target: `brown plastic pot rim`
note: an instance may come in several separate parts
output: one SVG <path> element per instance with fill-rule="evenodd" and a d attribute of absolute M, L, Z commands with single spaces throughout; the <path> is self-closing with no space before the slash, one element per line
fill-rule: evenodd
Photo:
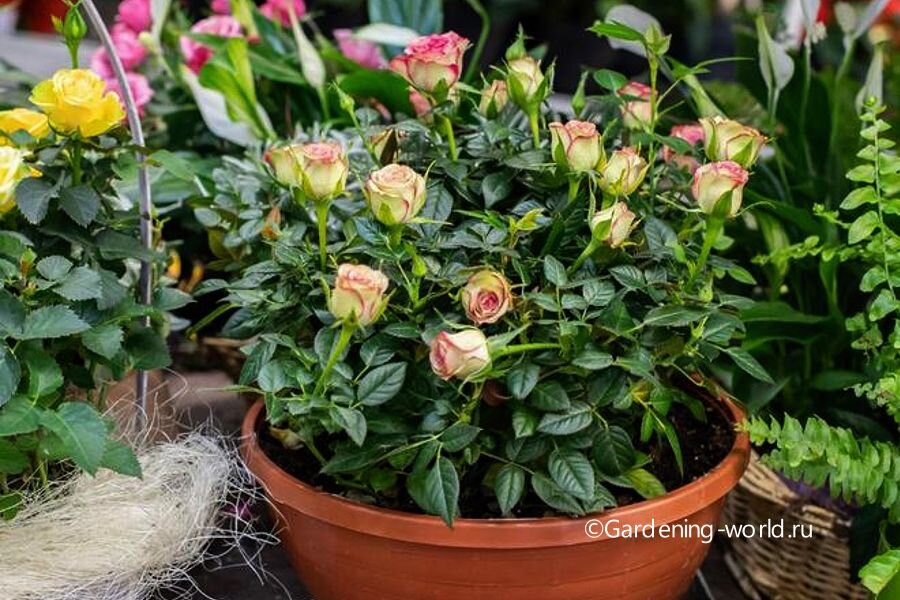
<path fill-rule="evenodd" d="M 264 410 L 264 402 L 261 398 L 248 411 L 242 425 L 241 452 L 248 467 L 280 511 L 293 510 L 326 523 L 361 533 L 421 544 L 457 547 L 524 548 L 576 545 L 615 538 L 605 536 L 593 537 L 586 534 L 586 529 L 592 522 L 602 524 L 617 519 L 617 527 L 674 524 L 682 522 L 717 502 L 736 486 L 748 463 L 750 450 L 747 432 L 738 432 L 727 456 L 707 474 L 660 497 L 581 517 L 493 518 L 484 519 L 458 518 L 451 529 L 439 517 L 410 513 L 363 504 L 334 494 L 321 491 L 290 475 L 271 460 L 258 445 L 256 425 Z M 720 399 L 733 425 L 743 420 L 745 413 L 733 400 L 723 395 Z M 594 531 L 602 530 L 602 526 L 594 525 Z"/>

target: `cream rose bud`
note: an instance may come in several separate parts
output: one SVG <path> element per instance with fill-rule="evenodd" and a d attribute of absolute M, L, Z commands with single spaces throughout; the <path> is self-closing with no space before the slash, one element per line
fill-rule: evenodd
<path fill-rule="evenodd" d="M 462 73 L 463 55 L 470 45 L 469 40 L 451 31 L 446 33 L 423 36 L 412 41 L 402 54 L 394 58 L 390 64 L 391 69 L 402 76 L 415 87 L 425 92 L 434 92 L 442 83 L 447 91 L 456 84 Z"/>
<path fill-rule="evenodd" d="M 494 117 L 505 107 L 508 102 L 508 87 L 506 81 L 502 80 L 495 80 L 482 91 L 478 109 L 480 113 L 488 117 Z"/>
<path fill-rule="evenodd" d="M 755 129 L 735 121 L 718 116 L 699 119 L 704 132 L 705 140 L 705 151 L 709 159 L 715 161 L 733 161 L 745 168 L 751 168 L 757 160 L 760 152 L 767 141 L 765 136 Z"/>
<path fill-rule="evenodd" d="M 693 124 L 675 125 L 670 131 L 669 137 L 683 140 L 692 146 L 694 146 L 705 139 L 705 133 L 703 127 L 698 123 Z M 673 149 L 668 146 L 664 146 L 662 152 L 662 157 L 665 162 L 672 163 L 682 169 L 689 170 L 692 174 L 699 165 L 697 159 L 690 155 L 677 154 Z"/>
<path fill-rule="evenodd" d="M 370 208 L 376 218 L 385 225 L 392 226 L 407 223 L 417 215 L 425 203 L 426 195 L 426 186 L 425 179 L 408 166 L 396 164 L 391 164 L 371 173 L 367 179 L 364 188 L 364 192 Z"/>
<path fill-rule="evenodd" d="M 430 361 L 432 369 L 441 379 L 446 380 L 453 378 L 465 379 L 480 372 L 489 365 L 491 361 L 486 337 L 479 329 L 471 328 L 452 334 L 445 331 L 439 333 L 432 341 L 430 345 Z"/>
<path fill-rule="evenodd" d="M 624 126 L 630 129 L 644 129 L 652 123 L 652 102 L 655 101 L 655 96 L 651 87 L 639 82 L 632 81 L 620 88 L 617 93 L 625 99 L 620 111 Z"/>
<path fill-rule="evenodd" d="M 648 169 L 648 164 L 633 148 L 625 147 L 612 153 L 602 171 L 601 187 L 609 193 L 618 196 L 628 195 L 635 191 L 641 184 Z"/>
<path fill-rule="evenodd" d="M 545 79 L 539 61 L 529 56 L 524 56 L 508 61 L 507 85 L 510 97 L 520 108 L 526 109 L 534 100 L 540 86 Z"/>
<path fill-rule="evenodd" d="M 692 193 L 702 211 L 708 214 L 713 213 L 719 200 L 727 193 L 731 192 L 731 201 L 727 217 L 734 217 L 739 210 L 742 203 L 743 189 L 749 178 L 748 172 L 738 163 L 731 161 L 722 161 L 702 165 L 695 171 L 692 187 Z"/>
<path fill-rule="evenodd" d="M 301 188 L 306 196 L 315 201 L 328 200 L 344 191 L 349 168 L 348 160 L 340 144 L 333 142 L 318 142 L 306 144 L 296 144 L 270 150 L 265 157 L 273 169 L 276 179 L 284 185 Z"/>
<path fill-rule="evenodd" d="M 511 293 L 510 284 L 502 274 L 489 269 L 485 269 L 472 274 L 462 292 L 461 299 L 467 318 L 479 325 L 497 322 L 509 309 L 511 304 Z"/>
<path fill-rule="evenodd" d="M 389 282 L 384 274 L 367 266 L 344 263 L 339 266 L 335 283 L 329 298 L 329 310 L 336 319 L 343 320 L 353 320 L 360 325 L 364 326 L 376 321 L 384 309 L 385 301 L 385 295 Z"/>
<path fill-rule="evenodd" d="M 565 124 L 559 123 L 553 123 L 549 124 L 552 144 L 551 149 L 553 158 L 561 165 L 577 172 L 592 171 L 598 167 L 603 157 L 603 151 L 600 137 L 595 124 L 583 121 L 572 120 Z"/>
<path fill-rule="evenodd" d="M 617 248 L 623 245 L 628 239 L 635 225 L 636 216 L 624 202 L 615 202 L 611 207 L 597 212 L 591 220 L 591 230 L 596 235 L 600 234 L 599 228 L 606 225 L 600 239 L 607 246 Z"/>

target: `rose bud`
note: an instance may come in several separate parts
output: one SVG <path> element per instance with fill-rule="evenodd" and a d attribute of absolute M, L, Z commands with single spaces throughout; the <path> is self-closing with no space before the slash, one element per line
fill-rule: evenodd
<path fill-rule="evenodd" d="M 632 148 L 626 147 L 612 153 L 602 171 L 602 179 L 600 184 L 603 190 L 616 196 L 621 196 L 630 194 L 636 190 L 642 182 L 649 166 L 647 162 Z"/>
<path fill-rule="evenodd" d="M 296 144 L 271 150 L 266 154 L 266 159 L 272 166 L 277 180 L 285 185 L 301 188 L 306 196 L 314 201 L 328 200 L 343 192 L 348 174 L 348 161 L 340 144 L 333 142 L 318 142 L 320 143 Z"/>
<path fill-rule="evenodd" d="M 391 226 L 407 223 L 417 215 L 425 203 L 426 195 L 426 186 L 425 179 L 408 166 L 396 164 L 391 164 L 369 174 L 364 187 L 364 193 L 370 208 L 377 220 L 386 225 Z"/>
<path fill-rule="evenodd" d="M 480 113 L 487 117 L 491 118 L 495 117 L 505 107 L 508 102 L 508 88 L 505 80 L 493 80 L 491 84 L 482 91 L 478 109 Z"/>
<path fill-rule="evenodd" d="M 723 161 L 702 165 L 695 171 L 692 187 L 692 192 L 702 211 L 708 214 L 713 214 L 719 201 L 727 193 L 731 192 L 731 203 L 727 217 L 734 217 L 739 210 L 742 203 L 743 189 L 749 178 L 748 172 L 737 163 L 732 161 Z"/>
<path fill-rule="evenodd" d="M 509 283 L 501 273 L 488 269 L 484 269 L 472 275 L 462 291 L 461 299 L 467 317 L 476 324 L 496 323 L 509 309 L 511 304 L 511 292 Z"/>
<path fill-rule="evenodd" d="M 565 124 L 552 122 L 549 126 L 552 140 L 551 153 L 559 165 L 576 172 L 583 172 L 595 170 L 600 164 L 603 158 L 603 150 L 600 136 L 594 123 L 572 120 Z"/>
<path fill-rule="evenodd" d="M 515 104 L 524 110 L 528 109 L 529 105 L 533 103 L 539 88 L 545 79 L 539 61 L 529 56 L 524 56 L 508 61 L 508 67 L 507 84 L 509 95 Z"/>
<path fill-rule="evenodd" d="M 334 287 L 331 291 L 328 303 L 330 312 L 338 320 L 350 320 L 360 325 L 365 326 L 377 320 L 383 311 L 386 303 L 385 295 L 389 282 L 384 274 L 367 266 L 345 263 L 339 265 Z"/>
<path fill-rule="evenodd" d="M 693 146 L 705 139 L 705 135 L 703 127 L 698 124 L 686 124 L 682 125 L 674 125 L 670 131 L 670 137 L 681 139 Z M 674 164 L 680 168 L 689 171 L 693 173 L 699 165 L 697 159 L 689 155 L 676 154 L 674 150 L 668 146 L 664 146 L 662 150 L 662 156 L 665 162 Z"/>
<path fill-rule="evenodd" d="M 432 369 L 441 379 L 446 380 L 453 378 L 465 379 L 481 371 L 491 363 L 487 340 L 481 330 L 470 328 L 451 334 L 445 331 L 440 332 L 432 341 L 430 345 L 430 361 Z"/>
<path fill-rule="evenodd" d="M 611 207 L 597 212 L 591 220 L 591 229 L 595 236 L 600 236 L 599 240 L 606 245 L 613 248 L 617 248 L 623 245 L 628 239 L 635 225 L 636 216 L 624 202 L 615 202 Z"/>
<path fill-rule="evenodd" d="M 766 137 L 757 130 L 735 121 L 716 116 L 699 120 L 704 131 L 705 139 L 705 151 L 709 159 L 713 161 L 732 161 L 744 168 L 751 168 L 757 160 L 760 152 L 766 142 Z"/>
<path fill-rule="evenodd" d="M 277 240 L 280 235 L 281 211 L 278 206 L 273 206 L 267 215 L 265 219 L 261 233 L 261 236 L 265 239 L 271 241 Z"/>
<path fill-rule="evenodd" d="M 415 87 L 427 93 L 435 92 L 441 86 L 446 92 L 455 85 L 461 76 L 463 55 L 470 45 L 469 40 L 451 31 L 446 33 L 423 36 L 412 41 L 402 54 L 394 58 L 390 64 L 390 68 L 402 76 Z"/>
<path fill-rule="evenodd" d="M 639 82 L 632 81 L 620 88 L 617 92 L 619 96 L 625 97 L 625 101 L 620 110 L 624 126 L 629 129 L 645 129 L 651 125 L 653 109 L 652 104 L 655 100 L 655 95 L 651 87 Z"/>

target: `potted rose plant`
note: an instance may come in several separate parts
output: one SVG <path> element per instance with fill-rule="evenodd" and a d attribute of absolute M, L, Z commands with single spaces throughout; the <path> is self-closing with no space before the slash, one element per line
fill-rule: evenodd
<path fill-rule="evenodd" d="M 737 312 L 751 301 L 721 291 L 722 278 L 747 279 L 747 271 L 717 255 L 726 223 L 741 210 L 743 188 L 756 158 L 757 138 L 726 150 L 710 135 L 705 150 L 689 140 L 657 133 L 670 125 L 663 102 L 690 69 L 659 88 L 659 68 L 674 72 L 665 54 L 669 40 L 653 27 L 643 33 L 617 23 L 598 23 L 594 30 L 642 45 L 650 62 L 649 84 L 640 87 L 607 70 L 595 75 L 612 93 L 596 98 L 574 97 L 576 119 L 564 121 L 548 111 L 544 102 L 552 89 L 552 66 L 529 54 L 521 37 L 507 52 L 505 64 L 488 73 L 481 93 L 459 82 L 468 41 L 451 32 L 417 39 L 392 64 L 430 104 L 422 118 L 389 124 L 345 90 L 337 90 L 353 128 L 316 129 L 246 158 L 229 160 L 215 175 L 217 188 L 200 210 L 221 217 L 235 243 L 230 280 L 209 280 L 197 293 L 226 289 L 227 334 L 248 340 L 241 385 L 262 397 L 244 422 L 244 458 L 272 498 L 290 556 L 313 595 L 324 600 L 362 598 L 675 598 L 685 592 L 708 548 L 696 532 L 711 529 L 747 461 L 748 438 L 732 431 L 742 412 L 706 375 L 713 363 L 726 362 L 765 380 L 768 375 L 738 344 L 743 328 Z M 631 535 L 620 527 L 677 525 L 695 534 Z"/>

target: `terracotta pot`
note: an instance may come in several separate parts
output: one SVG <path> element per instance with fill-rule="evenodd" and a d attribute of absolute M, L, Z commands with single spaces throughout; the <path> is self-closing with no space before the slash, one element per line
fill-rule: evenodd
<path fill-rule="evenodd" d="M 438 518 L 376 508 L 316 490 L 283 471 L 261 451 L 255 434 L 264 406 L 260 400 L 248 413 L 242 426 L 242 453 L 248 466 L 263 485 L 273 505 L 273 513 L 280 526 L 282 542 L 296 570 L 316 600 L 665 600 L 683 597 L 710 547 L 698 536 L 616 537 L 612 531 L 617 519 L 620 531 L 625 525 L 670 524 L 717 527 L 727 493 L 737 484 L 749 460 L 749 442 L 746 434 L 739 434 L 728 456 L 707 475 L 662 497 L 582 518 L 486 519 L 459 519 L 451 530 Z M 730 421 L 737 422 L 744 415 L 733 402 L 724 400 Z M 593 538 L 586 532 L 604 533 L 612 533 Z"/>

